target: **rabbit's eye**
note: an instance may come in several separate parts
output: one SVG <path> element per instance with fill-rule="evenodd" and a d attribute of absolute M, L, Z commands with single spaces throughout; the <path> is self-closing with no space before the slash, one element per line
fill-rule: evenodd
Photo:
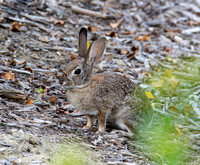
<path fill-rule="evenodd" d="M 74 72 L 74 74 L 80 74 L 81 73 L 81 69 L 76 69 Z"/>

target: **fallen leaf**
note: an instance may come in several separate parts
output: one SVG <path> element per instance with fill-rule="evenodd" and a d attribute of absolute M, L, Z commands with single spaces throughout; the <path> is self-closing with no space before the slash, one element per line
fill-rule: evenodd
<path fill-rule="evenodd" d="M 34 103 L 34 100 L 30 99 L 28 99 L 25 103 L 26 105 L 30 105 Z"/>
<path fill-rule="evenodd" d="M 69 111 L 64 111 L 64 114 L 69 115 L 70 114 Z"/>
<path fill-rule="evenodd" d="M 151 92 L 145 91 L 146 96 L 150 99 L 155 99 L 155 98 L 152 94 Z"/>
<path fill-rule="evenodd" d="M 72 61 L 73 60 L 77 58 L 77 55 L 72 54 L 70 57 Z"/>
<path fill-rule="evenodd" d="M 73 113 L 78 113 L 78 110 L 74 110 Z"/>
<path fill-rule="evenodd" d="M 135 56 L 135 52 L 130 54 L 127 56 L 127 57 L 131 59 Z"/>
<path fill-rule="evenodd" d="M 10 28 L 11 31 L 17 32 L 21 32 L 23 30 L 21 28 L 23 25 L 17 22 L 13 22 Z"/>
<path fill-rule="evenodd" d="M 16 61 L 13 59 L 9 61 L 8 65 L 15 66 L 16 66 Z"/>
<path fill-rule="evenodd" d="M 37 90 L 38 93 L 44 93 L 44 90 L 40 88 L 40 89 Z"/>
<path fill-rule="evenodd" d="M 166 57 L 167 61 L 171 62 L 175 64 L 177 63 L 177 59 L 172 59 L 172 58 L 168 56 Z"/>
<path fill-rule="evenodd" d="M 147 36 L 138 36 L 137 35 L 136 40 L 141 41 L 150 41 L 151 40 L 151 36 L 149 35 L 145 35 Z"/>
<path fill-rule="evenodd" d="M 89 49 L 90 45 L 90 43 L 88 39 L 87 41 L 87 49 Z"/>
<path fill-rule="evenodd" d="M 193 106 L 188 106 L 190 107 L 185 107 L 184 110 L 185 115 L 188 116 L 189 116 L 189 113 L 187 112 L 194 110 Z"/>
<path fill-rule="evenodd" d="M 30 73 L 34 73 L 34 72 L 30 67 L 26 67 L 26 68 L 23 69 L 30 72 Z"/>
<path fill-rule="evenodd" d="M 198 22 L 197 22 L 190 20 L 189 23 L 190 26 L 194 26 L 192 25 L 196 26 L 200 25 L 200 21 Z"/>
<path fill-rule="evenodd" d="M 167 51 L 165 52 L 170 53 L 173 51 L 173 48 L 168 49 L 165 47 L 164 46 L 163 51 Z"/>
<path fill-rule="evenodd" d="M 116 23 L 110 22 L 110 26 L 113 28 L 115 28 L 119 27 L 122 21 L 122 19 L 118 20 Z"/>
<path fill-rule="evenodd" d="M 166 70 L 164 74 L 166 76 L 171 79 L 173 76 L 171 72 L 171 70 Z"/>
<path fill-rule="evenodd" d="M 175 136 L 177 137 L 181 136 L 179 135 L 186 130 L 185 128 L 181 129 L 177 126 L 179 125 L 176 125 L 175 128 Z"/>
<path fill-rule="evenodd" d="M 117 36 L 117 33 L 113 32 L 109 32 L 105 34 L 106 36 L 115 37 Z"/>
<path fill-rule="evenodd" d="M 48 99 L 52 102 L 56 102 L 57 98 L 54 96 L 52 96 Z"/>
<path fill-rule="evenodd" d="M 132 51 L 134 51 L 127 56 L 127 57 L 131 59 L 132 59 L 139 50 L 139 48 L 134 46 L 134 44 L 131 48 Z"/>
<path fill-rule="evenodd" d="M 163 86 L 165 82 L 164 78 L 163 80 L 162 78 L 161 80 L 154 82 L 151 83 L 152 86 L 156 88 L 160 88 L 163 87 Z"/>
<path fill-rule="evenodd" d="M 139 51 L 139 47 L 137 47 L 133 45 L 131 48 L 131 49 L 133 52 L 138 51 Z"/>
<path fill-rule="evenodd" d="M 2 73 L 1 77 L 2 76 L 5 80 L 15 80 L 15 76 L 13 72 L 12 74 L 12 71 L 7 72 Z"/>
<path fill-rule="evenodd" d="M 66 21 L 60 20 L 59 20 L 55 18 L 52 16 L 51 15 L 50 20 L 55 24 L 59 24 L 63 26 L 64 26 L 65 22 Z"/>
<path fill-rule="evenodd" d="M 39 40 L 43 42 L 47 42 L 45 43 L 49 42 L 49 40 L 48 36 L 39 36 L 38 39 Z"/>
<path fill-rule="evenodd" d="M 177 108 L 172 105 L 168 108 L 173 112 L 178 112 L 180 110 Z"/>
<path fill-rule="evenodd" d="M 170 80 L 169 78 L 170 84 L 170 89 L 173 89 L 178 85 L 179 81 L 178 79 L 177 79 L 173 76 Z"/>
<path fill-rule="evenodd" d="M 55 74 L 56 78 L 60 79 L 62 76 L 62 75 L 63 74 L 59 73 L 56 72 Z"/>
<path fill-rule="evenodd" d="M 178 137 L 180 136 L 181 131 L 178 126 L 177 124 L 175 127 L 175 136 Z"/>
<path fill-rule="evenodd" d="M 4 19 L 2 16 L 0 19 L 0 23 L 2 23 Z"/>
<path fill-rule="evenodd" d="M 125 49 L 121 49 L 120 52 L 120 54 L 125 55 L 129 53 L 129 51 Z"/>
<path fill-rule="evenodd" d="M 88 25 L 88 30 L 91 32 L 95 32 L 99 31 L 99 28 L 97 27 L 93 27 L 90 25 Z"/>
<path fill-rule="evenodd" d="M 121 34 L 128 35 L 133 34 L 130 32 L 125 32 Z"/>
<path fill-rule="evenodd" d="M 66 91 L 62 89 L 61 92 L 64 94 L 66 94 Z"/>

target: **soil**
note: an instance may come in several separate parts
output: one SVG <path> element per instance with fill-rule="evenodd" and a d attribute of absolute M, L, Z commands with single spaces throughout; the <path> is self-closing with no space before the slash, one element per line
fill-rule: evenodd
<path fill-rule="evenodd" d="M 135 82 L 141 82 L 144 77 L 148 76 L 152 67 L 161 65 L 158 60 L 162 61 L 166 56 L 170 56 L 170 58 L 182 56 L 186 51 L 189 54 L 198 54 L 200 51 L 199 33 L 190 31 L 186 32 L 184 31 L 198 26 L 200 21 L 198 16 L 200 5 L 199 1 L 191 0 L 187 2 L 181 0 L 171 1 L 156 1 L 151 2 L 147 0 L 135 1 L 110 0 L 106 1 L 93 0 L 83 1 L 74 0 L 70 1 L 55 1 L 51 0 L 37 1 L 27 1 L 19 0 L 13 1 L 5 0 L 0 2 L 0 75 L 0 164 L 51 164 L 51 155 L 64 145 L 59 142 L 66 141 L 80 145 L 93 152 L 93 160 L 101 164 L 149 164 L 150 162 L 138 148 L 134 141 L 127 137 L 125 132 L 108 127 L 106 133 L 100 134 L 96 134 L 97 128 L 97 121 L 92 131 L 84 131 L 81 129 L 86 123 L 86 117 L 78 115 L 67 99 L 66 94 L 59 82 L 62 70 L 71 59 L 75 58 L 78 53 L 78 30 L 85 25 L 88 29 L 90 43 L 101 36 L 105 36 L 107 40 L 107 49 L 104 56 L 95 67 L 97 72 L 111 71 L 125 75 Z M 74 5 L 100 13 L 104 11 L 106 17 L 91 16 L 73 11 L 72 6 Z M 5 78 L 5 73 L 8 73 L 9 78 Z"/>

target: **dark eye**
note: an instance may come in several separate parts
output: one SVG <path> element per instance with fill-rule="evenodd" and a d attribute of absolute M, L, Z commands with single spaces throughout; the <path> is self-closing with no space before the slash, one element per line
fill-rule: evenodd
<path fill-rule="evenodd" d="M 81 69 L 76 69 L 74 72 L 74 74 L 80 74 L 81 73 Z"/>

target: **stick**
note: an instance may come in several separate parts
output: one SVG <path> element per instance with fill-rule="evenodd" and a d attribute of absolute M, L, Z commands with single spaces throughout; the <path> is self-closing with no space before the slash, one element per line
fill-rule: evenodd
<path fill-rule="evenodd" d="M 12 71 L 12 72 L 24 74 L 32 75 L 33 74 L 28 71 L 17 69 L 3 66 L 0 66 L 0 70 L 8 71 Z"/>
<path fill-rule="evenodd" d="M 40 24 L 36 23 L 32 21 L 21 19 L 9 16 L 7 18 L 14 21 L 25 23 L 35 26 L 48 33 L 51 31 L 44 26 Z"/>
<path fill-rule="evenodd" d="M 24 94 L 25 93 L 21 91 L 14 88 L 13 88 L 7 84 L 3 85 L 0 85 L 0 95 L 3 95 L 5 97 L 15 99 L 20 99 L 24 100 L 28 97 Z"/>
<path fill-rule="evenodd" d="M 87 15 L 98 17 L 103 18 L 107 18 L 105 17 L 107 16 L 102 13 L 93 11 L 86 9 L 84 9 L 74 5 L 71 6 L 72 11 L 82 14 Z"/>

